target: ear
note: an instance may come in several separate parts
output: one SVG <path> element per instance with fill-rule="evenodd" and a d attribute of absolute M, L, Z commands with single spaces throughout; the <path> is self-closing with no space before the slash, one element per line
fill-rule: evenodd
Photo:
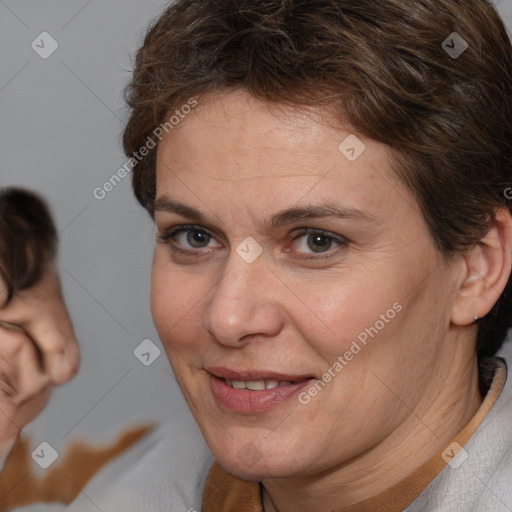
<path fill-rule="evenodd" d="M 453 324 L 462 326 L 474 323 L 475 317 L 481 318 L 488 314 L 502 293 L 510 277 L 512 266 L 512 216 L 507 208 L 500 208 L 491 219 L 488 232 L 481 240 L 468 251 L 464 258 L 465 268 L 461 277 L 451 319 Z"/>

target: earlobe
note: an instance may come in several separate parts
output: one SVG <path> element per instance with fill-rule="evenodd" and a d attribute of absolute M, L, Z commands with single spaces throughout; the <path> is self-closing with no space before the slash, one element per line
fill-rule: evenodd
<path fill-rule="evenodd" d="M 465 267 L 452 312 L 452 323 L 460 326 L 469 325 L 488 314 L 502 293 L 510 277 L 512 265 L 512 217 L 508 209 L 502 207 L 494 216 L 490 222 L 489 230 L 483 238 L 467 252 L 464 258 Z"/>

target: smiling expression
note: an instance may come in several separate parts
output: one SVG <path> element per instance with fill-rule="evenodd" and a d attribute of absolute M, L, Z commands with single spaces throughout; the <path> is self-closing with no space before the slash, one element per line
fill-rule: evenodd
<path fill-rule="evenodd" d="M 161 141 L 158 149 L 155 218 L 157 233 L 152 282 L 152 309 L 154 321 L 178 382 L 212 452 L 225 468 L 245 479 L 259 479 L 268 474 L 283 476 L 314 473 L 340 466 L 410 427 L 413 414 L 420 415 L 432 405 L 433 376 L 442 356 L 442 343 L 450 326 L 451 308 L 455 293 L 453 268 L 441 262 L 415 200 L 393 174 L 388 146 L 360 136 L 367 148 L 352 162 L 337 149 L 352 131 L 335 125 L 325 113 L 282 107 L 278 110 L 242 91 L 203 97 L 196 109 Z M 375 329 L 377 321 L 398 303 L 401 311 Z M 353 343 L 362 332 L 372 332 L 358 352 Z M 298 397 L 317 383 L 306 405 Z M 349 352 L 354 355 L 341 364 L 339 357 Z M 322 378 L 330 370 L 331 379 Z"/>

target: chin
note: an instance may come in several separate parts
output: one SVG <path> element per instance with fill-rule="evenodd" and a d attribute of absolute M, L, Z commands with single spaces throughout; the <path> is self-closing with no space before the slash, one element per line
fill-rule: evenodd
<path fill-rule="evenodd" d="M 270 453 L 260 452 L 253 443 L 248 442 L 239 450 L 235 452 L 218 450 L 212 450 L 212 452 L 219 463 L 227 472 L 236 477 L 248 481 L 260 481 L 266 478 L 271 477 L 281 478 L 295 476 L 300 468 L 299 461 L 294 460 L 294 457 L 289 457 L 284 453 L 277 453 L 274 451 Z"/>

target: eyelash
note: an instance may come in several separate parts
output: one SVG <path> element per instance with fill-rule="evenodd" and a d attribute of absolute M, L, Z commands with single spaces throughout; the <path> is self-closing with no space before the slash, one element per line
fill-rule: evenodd
<path fill-rule="evenodd" d="M 158 241 L 167 245 L 174 253 L 197 258 L 204 256 L 204 251 L 196 250 L 189 250 L 181 248 L 171 242 L 180 234 L 190 231 L 195 231 L 203 233 L 214 239 L 214 235 L 204 228 L 194 225 L 182 225 L 168 230 L 158 235 Z"/>
<path fill-rule="evenodd" d="M 322 236 L 328 239 L 339 246 L 333 250 L 329 249 L 326 253 L 320 253 L 316 256 L 312 253 L 308 256 L 293 255 L 294 258 L 306 261 L 326 259 L 335 255 L 343 248 L 347 246 L 349 241 L 345 238 L 323 230 L 310 228 L 299 228 L 299 231 L 294 235 L 286 246 L 285 251 L 290 252 L 289 246 L 299 239 L 305 236 L 316 235 Z M 172 243 L 179 234 L 194 231 L 205 234 L 215 240 L 215 236 L 211 232 L 204 228 L 196 225 L 181 225 L 159 234 L 157 238 L 159 242 L 167 245 L 174 253 L 192 257 L 200 258 L 204 256 L 204 249 L 192 250 L 184 249 Z"/>
<path fill-rule="evenodd" d="M 308 261 L 326 259 L 334 256 L 338 254 L 340 250 L 348 245 L 348 240 L 345 238 L 327 231 L 311 228 L 299 228 L 298 232 L 292 237 L 291 242 L 292 243 L 301 238 L 306 236 L 316 235 L 324 237 L 339 246 L 329 250 L 324 253 L 319 253 L 316 255 L 310 252 L 308 256 L 297 255 L 293 255 L 293 257 L 301 260 Z M 289 247 L 290 243 L 286 246 Z"/>

